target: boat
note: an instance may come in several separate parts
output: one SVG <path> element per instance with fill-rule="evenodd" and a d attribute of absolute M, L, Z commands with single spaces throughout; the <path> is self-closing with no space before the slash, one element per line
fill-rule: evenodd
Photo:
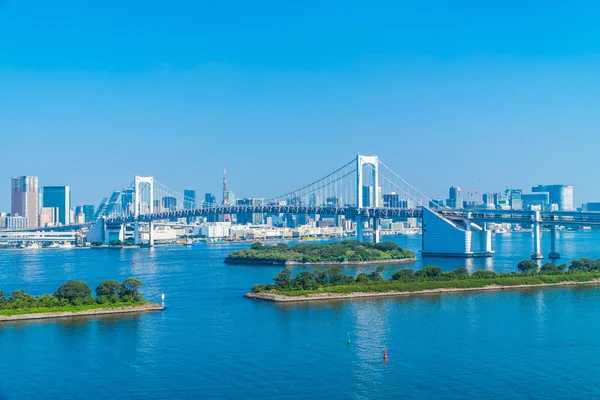
<path fill-rule="evenodd" d="M 317 240 L 317 237 L 311 236 L 307 236 L 309 237 L 305 237 L 301 238 L 301 240 L 306 241 L 310 241 Z"/>

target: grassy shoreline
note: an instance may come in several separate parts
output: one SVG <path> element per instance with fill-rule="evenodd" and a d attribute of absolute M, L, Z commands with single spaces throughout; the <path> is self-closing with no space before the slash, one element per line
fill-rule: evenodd
<path fill-rule="evenodd" d="M 314 290 L 276 290 L 260 293 L 249 292 L 245 297 L 272 301 L 286 302 L 319 300 L 348 299 L 366 297 L 376 297 L 399 296 L 480 291 L 565 286 L 598 284 L 600 280 L 600 272 L 587 272 L 585 273 L 569 273 L 553 275 L 505 276 L 493 278 L 471 279 L 444 281 L 428 281 L 406 282 L 391 281 L 373 282 L 358 286 L 354 284 L 325 287 Z"/>
<path fill-rule="evenodd" d="M 43 319 L 103 315 L 155 311 L 159 311 L 164 310 L 164 307 L 155 303 L 143 301 L 137 302 L 125 302 L 113 304 L 104 304 L 82 305 L 74 306 L 70 305 L 44 308 L 31 308 L 4 310 L 0 310 L 0 322 Z"/>

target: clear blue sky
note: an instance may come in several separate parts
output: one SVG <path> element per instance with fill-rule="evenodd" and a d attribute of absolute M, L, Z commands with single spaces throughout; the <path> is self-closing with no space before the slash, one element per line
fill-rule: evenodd
<path fill-rule="evenodd" d="M 240 196 L 270 196 L 300 187 L 360 154 L 375 155 L 426 194 L 446 197 L 449 185 L 478 188 L 480 193 L 514 187 L 528 188 L 538 183 L 567 183 L 575 185 L 576 202 L 600 200 L 600 188 L 595 175 L 600 136 L 600 6 L 597 2 L 523 1 L 264 1 L 64 1 L 0 0 L 0 188 L 0 210 L 9 210 L 9 178 L 14 175 L 38 175 L 42 185 L 71 184 L 74 204 L 94 203 L 132 181 L 134 174 L 150 175 L 176 189 L 192 188 L 219 193 L 223 166 L 227 165 L 230 187 Z"/>

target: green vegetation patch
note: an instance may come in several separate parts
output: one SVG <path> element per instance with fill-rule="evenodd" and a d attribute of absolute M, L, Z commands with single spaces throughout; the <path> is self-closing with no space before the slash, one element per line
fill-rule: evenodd
<path fill-rule="evenodd" d="M 306 263 L 333 262 L 354 262 L 379 261 L 415 258 L 415 254 L 409 250 L 403 249 L 391 242 L 374 243 L 363 243 L 351 240 L 326 244 L 299 244 L 291 246 L 282 243 L 272 246 L 266 246 L 259 242 L 253 244 L 250 249 L 235 251 L 226 257 L 225 262 L 242 261 L 253 261 L 284 262 L 288 261 Z"/>
<path fill-rule="evenodd" d="M 465 267 L 444 273 L 439 267 L 429 266 L 416 271 L 409 269 L 402 269 L 394 273 L 390 279 L 385 280 L 381 274 L 384 268 L 380 267 L 370 274 L 360 273 L 356 276 L 345 275 L 339 266 L 324 270 L 304 271 L 292 276 L 291 270 L 286 268 L 273 278 L 273 283 L 266 285 L 255 285 L 252 289 L 252 293 L 268 293 L 295 297 L 316 294 L 341 294 L 374 292 L 381 293 L 392 291 L 407 292 L 442 289 L 462 289 L 481 288 L 492 285 L 507 286 L 550 284 L 566 282 L 585 282 L 600 279 L 600 260 L 581 259 L 573 261 L 570 266 L 547 263 L 540 268 L 529 260 L 522 261 L 517 265 L 520 272 L 502 273 L 486 270 L 476 271 L 470 275 Z"/>
<path fill-rule="evenodd" d="M 53 295 L 32 296 L 23 290 L 15 290 L 9 295 L 0 290 L 0 315 L 7 316 L 34 313 L 61 312 L 70 311 L 70 312 L 85 311 L 95 309 L 105 309 L 127 307 L 141 305 L 146 303 L 138 289 L 144 284 L 134 278 L 129 278 L 120 283 L 113 280 L 104 281 L 97 286 L 95 290 L 96 297 L 92 297 L 92 291 L 85 282 L 74 280 L 69 281 L 59 287 Z"/>

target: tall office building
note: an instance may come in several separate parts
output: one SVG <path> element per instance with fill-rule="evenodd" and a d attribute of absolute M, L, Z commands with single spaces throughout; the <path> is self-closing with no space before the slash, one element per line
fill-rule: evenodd
<path fill-rule="evenodd" d="M 43 208 L 58 208 L 58 221 L 55 222 L 65 225 L 69 225 L 71 223 L 70 219 L 71 203 L 71 194 L 69 186 L 45 186 L 43 189 Z"/>
<path fill-rule="evenodd" d="M 175 211 L 177 207 L 177 198 L 170 196 L 166 196 L 162 198 L 162 206 L 165 211 Z"/>
<path fill-rule="evenodd" d="M 458 209 L 463 208 L 463 201 L 461 195 L 461 191 L 460 187 L 456 186 L 452 186 L 449 190 L 449 197 L 446 202 L 447 206 L 454 209 Z"/>
<path fill-rule="evenodd" d="M 205 193 L 204 200 L 205 206 L 212 206 L 216 205 L 216 196 L 210 193 Z"/>
<path fill-rule="evenodd" d="M 11 177 L 11 216 L 19 216 L 24 217 L 27 221 L 28 228 L 33 228 L 38 227 L 38 188 L 38 178 L 34 176 Z"/>
<path fill-rule="evenodd" d="M 383 205 L 384 207 L 395 208 L 401 208 L 400 199 L 400 195 L 394 192 L 391 193 L 383 194 Z"/>
<path fill-rule="evenodd" d="M 374 205 L 374 197 L 373 187 L 371 186 L 366 186 L 366 185 L 362 187 L 362 203 L 363 207 L 373 207 Z"/>
<path fill-rule="evenodd" d="M 183 208 L 186 210 L 193 210 L 197 208 L 196 193 L 196 191 L 191 189 L 185 189 L 184 191 Z"/>
<path fill-rule="evenodd" d="M 532 192 L 536 193 L 539 192 L 546 192 L 549 194 L 549 198 L 550 204 L 556 204 L 559 211 L 574 211 L 573 194 L 573 186 L 569 185 L 561 185 L 555 184 L 553 185 L 539 185 L 535 187 L 532 187 Z"/>
<path fill-rule="evenodd" d="M 262 224 L 264 220 L 265 214 L 261 213 L 243 212 L 245 213 L 237 213 L 237 223 L 242 224 Z M 260 206 L 264 205 L 264 198 L 243 198 L 237 200 L 236 203 L 239 206 Z"/>

